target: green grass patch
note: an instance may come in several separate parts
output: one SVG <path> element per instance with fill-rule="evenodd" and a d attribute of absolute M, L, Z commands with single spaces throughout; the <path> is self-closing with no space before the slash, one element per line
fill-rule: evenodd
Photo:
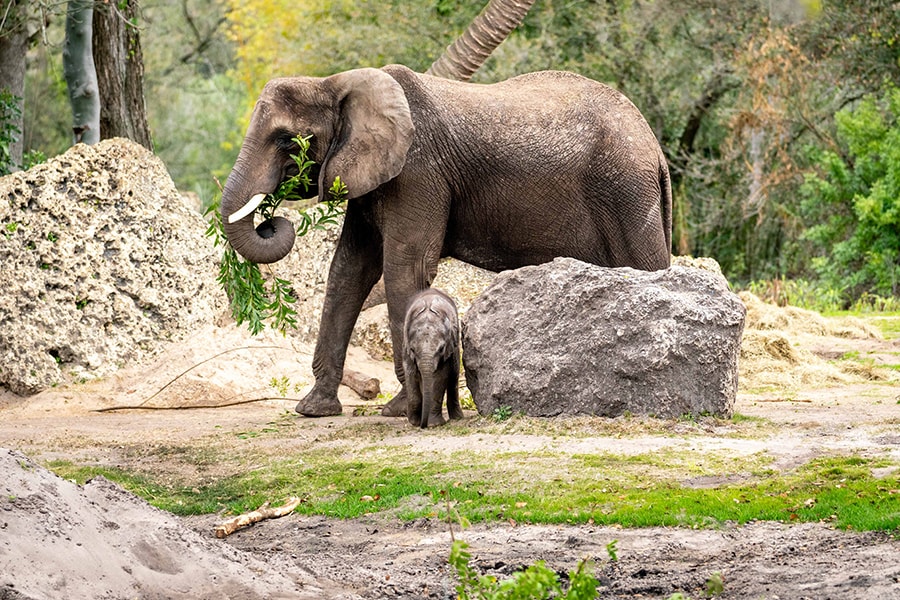
<path fill-rule="evenodd" d="M 431 455 L 426 459 L 383 448 L 361 448 L 352 458 L 321 450 L 304 454 L 302 459 L 287 459 L 201 487 L 162 484 L 146 474 L 127 473 L 119 469 L 81 466 L 56 460 L 48 466 L 62 476 L 82 483 L 94 475 L 103 475 L 160 508 L 180 515 L 219 512 L 239 513 L 256 508 L 265 501 L 276 503 L 289 495 L 304 498 L 297 512 L 349 519 L 369 513 L 388 511 L 400 519 L 446 516 L 444 494 L 449 494 L 454 509 L 471 522 L 509 520 L 526 523 L 595 523 L 633 527 L 656 526 L 715 527 L 727 522 L 744 523 L 755 520 L 790 522 L 826 521 L 844 529 L 900 531 L 900 487 L 896 474 L 883 479 L 872 477 L 872 469 L 892 466 L 891 461 L 852 457 L 815 460 L 792 474 L 774 474 L 760 458 L 732 459 L 688 452 L 624 456 L 608 454 L 568 456 L 515 453 L 488 457 L 470 452 Z M 740 482 L 697 488 L 684 483 L 689 476 L 722 476 L 740 471 Z"/>
<path fill-rule="evenodd" d="M 762 417 L 749 415 L 744 415 L 744 414 L 735 412 L 732 416 L 731 422 L 736 425 L 747 424 L 761 426 L 771 424 L 768 420 Z"/>

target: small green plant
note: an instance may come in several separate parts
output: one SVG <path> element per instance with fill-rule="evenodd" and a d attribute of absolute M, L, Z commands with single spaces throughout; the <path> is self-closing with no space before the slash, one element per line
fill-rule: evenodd
<path fill-rule="evenodd" d="M 496 407 L 492 414 L 492 417 L 495 421 L 500 422 L 505 421 L 511 418 L 513 414 L 513 411 L 511 407 L 507 405 L 503 405 Z"/>
<path fill-rule="evenodd" d="M 719 572 L 713 572 L 708 579 L 706 583 L 706 589 L 705 596 L 710 597 L 719 595 L 724 592 L 724 580 L 722 574 Z M 691 597 L 681 592 L 676 592 L 668 597 L 667 600 L 691 600 Z"/>
<path fill-rule="evenodd" d="M 269 384 L 279 395 L 283 397 L 287 396 L 290 388 L 290 381 L 288 377 L 284 376 L 279 378 L 273 377 Z"/>
<path fill-rule="evenodd" d="M 295 292 L 290 282 L 275 276 L 267 283 L 261 272 L 258 264 L 243 260 L 226 241 L 217 199 L 205 212 L 210 222 L 206 235 L 214 240 L 215 245 L 224 247 L 217 280 L 225 291 L 230 301 L 232 314 L 237 324 L 246 324 L 253 335 L 260 333 L 268 322 L 272 328 L 284 333 L 289 328 L 296 328 Z M 302 137 L 298 135 L 293 140 L 298 146 L 298 153 L 291 156 L 300 171 L 280 184 L 274 193 L 267 195 L 257 210 L 265 220 L 271 220 L 275 211 L 283 202 L 301 200 L 308 191 L 311 184 L 310 171 L 315 162 L 308 158 L 311 136 Z M 334 224 L 342 213 L 347 194 L 346 185 L 337 177 L 328 192 L 329 199 L 310 209 L 299 211 L 300 222 L 297 228 L 297 236 L 305 235 L 312 229 L 321 229 Z"/>
<path fill-rule="evenodd" d="M 477 406 L 472 395 L 466 388 L 460 390 L 459 398 L 461 407 L 466 410 L 477 410 Z"/>
<path fill-rule="evenodd" d="M 22 167 L 25 171 L 36 165 L 46 162 L 47 158 L 46 154 L 42 151 L 33 149 L 24 153 Z"/>
<path fill-rule="evenodd" d="M 563 591 L 559 576 L 542 561 L 513 574 L 511 578 L 501 581 L 492 576 L 480 575 L 470 566 L 471 555 L 465 542 L 458 540 L 453 542 L 450 553 L 449 562 L 456 572 L 459 582 L 456 588 L 460 600 L 530 600 L 550 598 L 557 598 L 571 600 L 593 600 L 597 595 L 598 580 L 592 575 L 590 560 L 580 560 L 575 570 L 570 572 L 568 589 Z"/>
<path fill-rule="evenodd" d="M 616 562 L 618 560 L 617 549 L 618 540 L 614 539 L 609 542 L 606 546 L 606 550 L 609 557 L 612 562 Z"/>
<path fill-rule="evenodd" d="M 448 562 L 456 571 L 459 582 L 456 588 L 459 600 L 525 600 L 555 598 L 574 600 L 594 600 L 599 581 L 591 574 L 591 563 L 586 559 L 579 562 L 575 570 L 569 573 L 569 588 L 564 593 L 558 574 L 547 567 L 543 560 L 513 574 L 511 578 L 501 581 L 495 577 L 478 574 L 470 565 L 471 555 L 466 542 L 455 539 L 452 522 L 457 521 L 463 529 L 469 525 L 468 520 L 461 516 L 450 501 L 448 490 L 441 490 L 440 493 L 444 500 L 452 542 Z"/>
<path fill-rule="evenodd" d="M 717 571 L 712 573 L 706 583 L 706 593 L 708 596 L 721 595 L 724 591 L 724 579 L 722 573 Z"/>

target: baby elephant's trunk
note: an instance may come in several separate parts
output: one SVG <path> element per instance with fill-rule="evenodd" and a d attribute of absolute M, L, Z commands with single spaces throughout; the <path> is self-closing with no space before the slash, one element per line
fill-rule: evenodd
<path fill-rule="evenodd" d="M 423 361 L 419 365 L 419 369 L 421 374 L 422 396 L 421 418 L 420 423 L 421 428 L 427 428 L 433 411 L 436 404 L 440 412 L 443 398 L 435 398 L 435 386 L 436 382 L 435 373 L 435 364 Z"/>

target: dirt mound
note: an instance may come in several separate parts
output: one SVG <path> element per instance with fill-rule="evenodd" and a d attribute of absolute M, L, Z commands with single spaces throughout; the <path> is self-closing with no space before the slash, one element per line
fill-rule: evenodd
<path fill-rule="evenodd" d="M 271 566 L 248 554 L 204 537 L 186 527 L 172 515 L 157 509 L 100 476 L 80 487 L 47 471 L 18 452 L 0 448 L 0 480 L 5 481 L 3 495 L 0 499 L 0 598 L 15 600 L 54 598 L 140 598 L 145 599 L 248 598 L 322 598 L 322 591 L 307 581 L 292 581 Z"/>

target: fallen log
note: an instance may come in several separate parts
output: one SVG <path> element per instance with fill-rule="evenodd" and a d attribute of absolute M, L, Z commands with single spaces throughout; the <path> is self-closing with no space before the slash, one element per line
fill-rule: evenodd
<path fill-rule="evenodd" d="M 257 509 L 253 511 L 239 515 L 227 521 L 216 526 L 214 529 L 216 537 L 222 539 L 233 533 L 239 529 L 260 521 L 273 518 L 278 518 L 291 513 L 302 501 L 299 497 L 290 497 L 283 506 L 275 507 L 270 507 L 267 501 Z"/>
<path fill-rule="evenodd" d="M 345 368 L 341 383 L 346 386 L 351 388 L 364 399 L 374 399 L 380 392 L 380 381 L 376 378 L 368 376 L 360 372 Z"/>

